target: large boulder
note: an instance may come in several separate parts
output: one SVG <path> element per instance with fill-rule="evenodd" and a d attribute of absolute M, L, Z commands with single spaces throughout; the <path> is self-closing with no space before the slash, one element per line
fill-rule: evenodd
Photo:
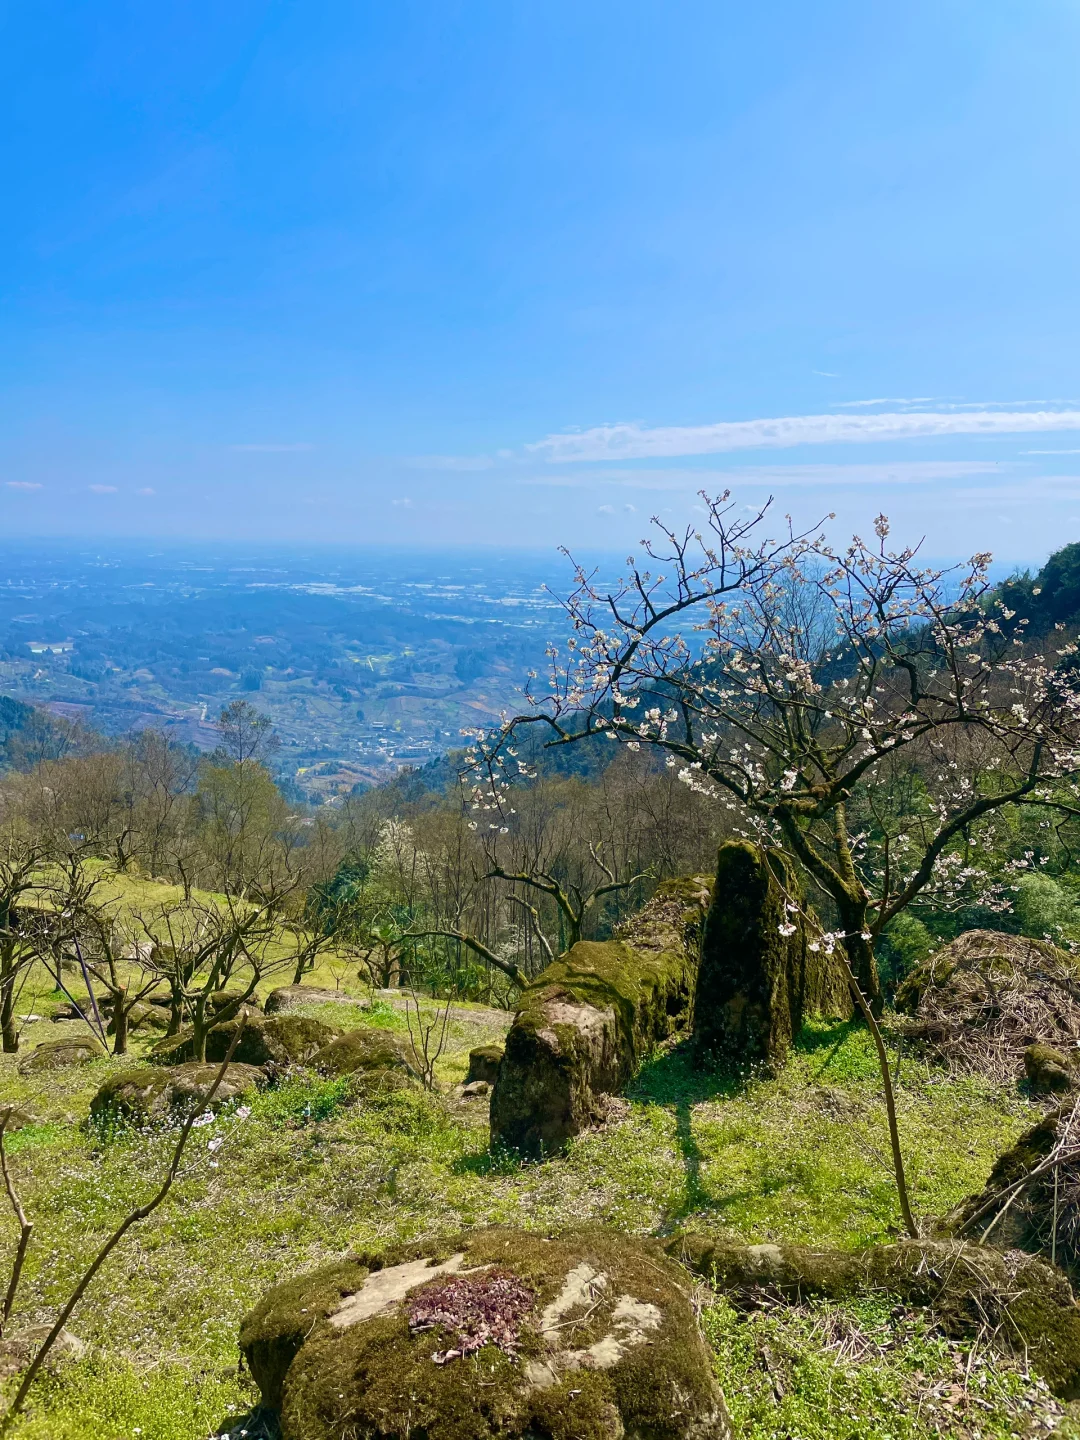
<path fill-rule="evenodd" d="M 991 1341 L 1026 1358 L 1058 1396 L 1068 1399 L 1080 1395 L 1080 1312 L 1067 1279 L 1057 1268 L 1014 1250 L 1007 1253 L 958 1240 L 908 1240 L 855 1252 L 816 1250 L 799 1245 L 753 1244 L 680 1232 L 664 1244 L 668 1253 L 708 1281 L 738 1307 L 753 1307 L 782 1298 L 796 1304 L 808 1299 L 844 1300 L 858 1295 L 891 1296 L 905 1305 L 928 1309 L 949 1336 Z"/>
<path fill-rule="evenodd" d="M 697 962 L 697 939 L 709 894 L 707 877 L 666 882 L 618 939 L 606 942 L 580 942 L 549 966 L 525 989 L 505 1046 L 491 1098 L 491 1141 L 533 1156 L 554 1152 L 603 1114 L 603 1097 L 617 1091 L 630 1079 L 651 1047 L 671 1034 L 688 1009 Z"/>
<path fill-rule="evenodd" d="M 1068 1054 L 1080 1046 L 1080 961 L 1049 943 L 985 929 L 966 932 L 917 966 L 897 990 L 896 1007 L 910 1017 L 907 1033 L 935 1058 L 955 1070 L 981 1073 L 997 1083 L 1015 1081 L 1023 1072 L 1024 1051 L 1038 1042 Z"/>
<path fill-rule="evenodd" d="M 730 1440 L 732 1428 L 693 1314 L 685 1274 L 653 1244 L 591 1229 L 553 1238 L 498 1228 L 333 1264 L 274 1288 L 246 1317 L 239 1343 L 267 1406 L 280 1412 L 281 1440 L 340 1440 L 341 1435 L 387 1440 L 413 1435 L 430 1440 L 494 1440 L 545 1436 L 568 1440 L 619 1440 L 633 1436 L 659 1440 Z"/>
<path fill-rule="evenodd" d="M 396 1032 L 376 1027 L 358 1027 L 332 1040 L 316 1053 L 310 1061 L 312 1068 L 329 1077 L 350 1076 L 384 1076 L 396 1073 L 406 1077 L 419 1075 L 419 1065 L 408 1041 Z"/>
<path fill-rule="evenodd" d="M 286 1014 L 268 1016 L 257 1012 L 244 1018 L 242 1033 L 233 1057 L 236 1062 L 258 1066 L 273 1064 L 280 1066 L 306 1064 L 340 1033 L 336 1028 L 314 1019 Z M 216 1024 L 207 1034 L 206 1061 L 219 1063 L 224 1060 L 240 1026 L 240 1018 Z M 154 1057 L 169 1064 L 186 1063 L 195 1057 L 191 1030 L 186 1030 L 154 1046 Z"/>
<path fill-rule="evenodd" d="M 485 1082 L 491 1086 L 496 1082 L 504 1053 L 504 1047 L 496 1045 L 482 1045 L 474 1048 L 470 1051 L 468 1069 L 464 1083 Z"/>
<path fill-rule="evenodd" d="M 853 1011 L 844 957 L 813 945 L 803 920 L 797 880 L 782 855 L 743 841 L 729 841 L 719 848 L 716 880 L 704 929 L 694 1005 L 693 1032 L 695 1053 L 701 1063 L 731 1063 L 775 1070 L 781 1066 L 805 1016 L 814 1014 L 848 1017 Z"/>
<path fill-rule="evenodd" d="M 92 1119 L 115 1119 L 141 1126 L 166 1121 L 198 1104 L 206 1105 L 205 1099 L 220 1069 L 220 1065 L 192 1063 L 171 1069 L 155 1066 L 142 1066 L 119 1072 L 109 1077 L 99 1088 L 89 1105 Z M 260 1069 L 246 1064 L 230 1064 L 209 1105 L 213 1112 L 266 1083 L 266 1074 Z"/>
<path fill-rule="evenodd" d="M 305 1005 L 320 1005 L 329 1003 L 361 1006 L 367 1003 L 341 992 L 310 985 L 296 984 L 277 988 L 267 996 L 264 1007 L 266 1014 L 275 1014 Z"/>
<path fill-rule="evenodd" d="M 39 1043 L 19 1064 L 20 1073 L 27 1074 L 41 1071 L 81 1065 L 100 1057 L 106 1053 L 102 1045 L 94 1036 L 87 1034 L 81 1036 Z"/>

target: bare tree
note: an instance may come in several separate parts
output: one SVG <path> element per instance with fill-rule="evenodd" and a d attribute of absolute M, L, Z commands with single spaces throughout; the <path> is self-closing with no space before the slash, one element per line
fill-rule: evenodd
<path fill-rule="evenodd" d="M 573 630 L 564 652 L 552 649 L 548 693 L 492 736 L 479 736 L 472 759 L 479 776 L 473 803 L 479 811 L 503 813 L 511 796 L 507 768 L 530 774 L 514 744 L 523 730 L 540 724 L 556 747 L 596 739 L 659 751 L 685 784 L 727 808 L 736 831 L 791 855 L 834 911 L 838 924 L 811 943 L 846 953 L 853 997 L 874 1035 L 886 1100 L 898 1191 L 906 1227 L 913 1233 L 887 1058 L 875 1018 L 882 1001 L 873 943 L 883 927 L 934 884 L 993 884 L 986 869 L 970 862 L 971 840 L 994 812 L 1024 804 L 1076 809 L 1080 683 L 1071 662 L 1077 645 L 1063 644 L 1051 658 L 1024 642 L 1023 625 L 990 590 L 987 554 L 947 571 L 920 566 L 914 549 L 888 550 L 888 521 L 876 518 L 874 546 L 856 537 L 839 553 L 819 533 L 760 539 L 766 511 L 740 520 L 726 494 L 707 501 L 707 532 L 675 532 L 654 520 L 656 539 L 642 542 L 651 570 L 629 561 L 626 575 L 609 587 L 578 567 L 575 588 L 564 605 Z M 940 762 L 921 825 L 868 833 L 852 824 L 853 804 L 903 752 Z M 950 748 L 974 736 L 980 746 L 981 768 L 974 774 L 948 762 Z M 789 931 L 799 901 L 789 896 Z"/>
<path fill-rule="evenodd" d="M 0 1039 L 4 1053 L 16 1053 L 19 1045 L 19 1033 L 15 1009 L 19 993 L 29 974 L 30 968 L 48 943 L 52 917 L 42 904 L 44 851 L 35 843 L 10 836 L 0 844 Z"/>
<path fill-rule="evenodd" d="M 194 901 L 162 905 L 136 916 L 147 951 L 146 968 L 169 986 L 171 1001 L 170 1034 L 177 1033 L 184 1018 L 190 1023 L 193 1058 L 204 1062 L 209 1029 L 236 1018 L 264 978 L 290 962 L 268 948 L 268 942 L 274 937 L 284 896 L 278 891 L 269 891 L 257 901 L 238 902 L 227 896 L 222 903 Z M 243 982 L 226 999 L 216 999 L 236 970 L 243 974 Z"/>
<path fill-rule="evenodd" d="M 824 942 L 842 944 L 860 989 L 876 1011 L 881 996 L 872 943 L 885 924 L 955 865 L 957 848 L 991 812 L 1019 803 L 1058 804 L 1054 782 L 1076 777 L 1080 691 L 1072 671 L 1057 667 L 1005 627 L 1010 616 L 988 604 L 987 554 L 945 572 L 918 566 L 915 550 L 887 550 L 888 523 L 879 516 L 874 547 L 857 538 L 841 553 L 817 535 L 754 540 L 765 514 L 735 521 L 727 494 L 708 502 L 709 532 L 677 534 L 656 522 L 657 538 L 643 547 L 660 574 L 632 564 L 618 584 L 603 588 L 581 570 L 565 607 L 574 632 L 565 651 L 553 653 L 549 696 L 478 745 L 474 762 L 484 775 L 473 804 L 501 811 L 507 801 L 507 768 L 521 728 L 541 724 L 555 746 L 597 738 L 660 751 L 684 783 L 722 805 L 746 834 L 788 851 L 834 908 L 839 924 Z M 874 786 L 878 773 L 904 751 L 942 759 L 948 736 L 978 734 L 984 765 L 977 779 L 945 765 L 936 782 L 928 823 L 889 839 L 859 832 L 849 823 L 850 798 Z"/>

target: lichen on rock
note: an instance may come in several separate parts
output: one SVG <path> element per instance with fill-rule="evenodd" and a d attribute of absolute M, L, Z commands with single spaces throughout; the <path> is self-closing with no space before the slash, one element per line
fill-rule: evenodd
<path fill-rule="evenodd" d="M 380 1074 L 399 1072 L 407 1076 L 419 1075 L 418 1063 L 409 1043 L 394 1031 L 366 1026 L 348 1031 L 327 1043 L 312 1056 L 309 1062 L 314 1069 L 328 1076 L 359 1075 L 363 1073 Z"/>
<path fill-rule="evenodd" d="M 375 1440 L 421 1433 L 429 1440 L 482 1440 L 542 1435 L 563 1440 L 620 1440 L 625 1435 L 649 1436 L 653 1440 L 730 1440 L 730 1423 L 695 1321 L 683 1274 L 652 1244 L 592 1229 L 549 1238 L 497 1228 L 344 1261 L 273 1289 L 244 1321 L 239 1342 L 267 1405 L 280 1410 L 283 1440 L 338 1440 L 341 1434 Z"/>
<path fill-rule="evenodd" d="M 697 964 L 697 939 L 709 893 L 707 876 L 665 883 L 617 940 L 579 943 L 546 968 L 524 992 L 507 1040 L 491 1099 L 491 1141 L 533 1157 L 556 1151 L 602 1114 L 601 1098 L 618 1090 L 631 1078 L 652 1047 L 670 1035 L 687 1013 Z"/>

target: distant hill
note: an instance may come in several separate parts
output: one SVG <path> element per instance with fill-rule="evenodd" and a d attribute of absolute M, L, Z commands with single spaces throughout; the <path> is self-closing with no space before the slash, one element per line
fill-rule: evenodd
<path fill-rule="evenodd" d="M 70 750 L 80 737 L 80 731 L 70 722 L 51 716 L 43 709 L 0 695 L 0 769 L 25 769 L 44 759 L 56 758 Z"/>

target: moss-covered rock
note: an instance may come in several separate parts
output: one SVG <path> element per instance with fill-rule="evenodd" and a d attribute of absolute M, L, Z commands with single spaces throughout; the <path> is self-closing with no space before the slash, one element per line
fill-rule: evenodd
<path fill-rule="evenodd" d="M 39 1043 L 19 1064 L 20 1073 L 26 1074 L 84 1064 L 105 1054 L 104 1048 L 94 1036 L 87 1034 L 81 1036 Z"/>
<path fill-rule="evenodd" d="M 341 1033 L 337 1028 L 318 1020 L 296 1015 L 279 1014 L 270 1016 L 262 1015 L 246 1018 L 234 1058 L 238 1062 L 254 1065 L 295 1065 L 306 1064 Z M 224 1059 L 240 1025 L 239 1020 L 230 1020 L 213 1028 L 207 1038 L 207 1061 L 219 1061 Z"/>
<path fill-rule="evenodd" d="M 149 1030 L 166 1031 L 169 1023 L 169 1012 L 159 1005 L 136 1002 L 129 1010 L 127 1016 L 127 1027 L 129 1031 Z M 116 1034 L 115 1014 L 111 1010 L 107 1028 L 107 1034 Z"/>
<path fill-rule="evenodd" d="M 627 1435 L 655 1440 L 729 1440 L 731 1429 L 680 1273 L 653 1244 L 592 1229 L 551 1239 L 516 1231 L 490 1230 L 342 1261 L 273 1289 L 243 1322 L 240 1345 L 267 1405 L 280 1409 L 283 1440 L 336 1440 L 343 1435 L 379 1440 L 422 1434 L 426 1440 L 492 1440 L 496 1437 L 546 1437 L 550 1440 L 618 1440 Z"/>
<path fill-rule="evenodd" d="M 287 1014 L 266 1015 L 260 1012 L 243 1017 L 243 1029 L 233 1059 L 239 1063 L 260 1066 L 270 1064 L 281 1066 L 306 1064 L 341 1033 L 335 1027 L 311 1018 Z M 153 1046 L 154 1059 L 167 1064 L 189 1063 L 194 1057 L 193 1033 L 189 1028 Z M 206 1036 L 206 1061 L 219 1063 L 224 1060 L 240 1026 L 240 1017 L 214 1025 Z"/>
<path fill-rule="evenodd" d="M 332 1040 L 314 1054 L 310 1061 L 311 1067 L 328 1076 L 358 1075 L 365 1072 L 380 1075 L 397 1071 L 412 1076 L 419 1075 L 419 1067 L 408 1041 L 395 1032 L 375 1027 L 362 1027 L 347 1032 Z"/>
<path fill-rule="evenodd" d="M 262 1013 L 262 1008 L 256 994 L 249 994 L 244 990 L 232 990 L 224 989 L 210 993 L 208 1006 L 212 1012 L 217 1013 L 230 1006 L 237 1006 L 230 1018 L 236 1018 L 242 1013 Z"/>
<path fill-rule="evenodd" d="M 464 1083 L 487 1082 L 490 1086 L 495 1083 L 504 1053 L 503 1047 L 494 1044 L 475 1047 L 470 1051 L 468 1069 Z"/>
<path fill-rule="evenodd" d="M 697 940 L 709 893 L 707 877 L 661 884 L 654 898 L 615 941 L 581 942 L 546 968 L 523 993 L 499 1068 L 491 1099 L 491 1133 L 493 1142 L 532 1156 L 554 1152 L 602 1114 L 601 1097 L 623 1087 L 655 1044 L 669 1036 L 687 1013 L 697 962 Z"/>
<path fill-rule="evenodd" d="M 701 958 L 694 1003 L 693 1032 L 696 1056 L 704 1063 L 722 1062 L 780 1068 L 805 1017 L 815 1014 L 848 1017 L 853 1009 L 842 956 L 811 949 L 806 927 L 797 911 L 786 906 L 801 902 L 796 878 L 779 852 L 767 852 L 748 842 L 730 840 L 719 848 L 715 886 L 704 929 Z"/>
<path fill-rule="evenodd" d="M 909 1240 L 856 1252 L 823 1251 L 795 1245 L 755 1245 L 691 1234 L 678 1234 L 665 1244 L 668 1252 L 739 1304 L 756 1304 L 766 1295 L 796 1301 L 813 1298 L 840 1300 L 863 1294 L 890 1294 L 905 1304 L 930 1310 L 947 1334 L 957 1338 L 991 1335 L 1002 1347 L 1026 1356 L 1055 1394 L 1069 1399 L 1080 1393 L 1080 1313 L 1067 1278 L 1060 1270 L 1015 1250 L 1004 1252 L 956 1240 Z"/>
<path fill-rule="evenodd" d="M 1048 1045 L 1037 1043 L 1028 1047 L 1024 1053 L 1024 1068 L 1032 1090 L 1039 1095 L 1065 1092 L 1077 1083 L 1070 1057 Z"/>
<path fill-rule="evenodd" d="M 197 1104 L 202 1104 L 220 1069 L 220 1065 L 192 1063 L 171 1069 L 155 1066 L 142 1066 L 119 1072 L 109 1077 L 99 1088 L 89 1105 L 92 1119 L 116 1118 L 139 1126 L 165 1121 Z M 267 1082 L 265 1074 L 260 1068 L 242 1064 L 230 1064 L 208 1108 L 216 1111 Z"/>

